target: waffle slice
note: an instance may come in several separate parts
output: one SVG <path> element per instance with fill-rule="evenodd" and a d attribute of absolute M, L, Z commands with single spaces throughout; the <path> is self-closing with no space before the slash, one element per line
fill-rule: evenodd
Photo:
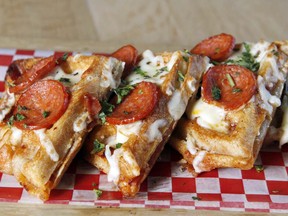
<path fill-rule="evenodd" d="M 268 42 L 260 41 L 257 43 L 244 43 L 237 45 L 230 57 L 224 61 L 216 63 L 218 65 L 211 64 L 209 70 L 204 74 L 201 96 L 195 103 L 190 103 L 187 108 L 186 113 L 180 121 L 169 142 L 184 158 L 187 166 L 192 168 L 194 174 L 212 170 L 216 168 L 227 167 L 231 167 L 243 169 L 251 169 L 254 164 L 276 109 L 281 104 L 280 100 L 287 74 L 288 65 L 287 60 L 287 41 Z M 211 81 L 211 71 L 222 73 L 226 72 L 218 86 L 214 87 L 214 96 L 217 95 L 217 87 L 223 94 L 230 90 L 229 97 L 225 94 L 221 99 L 213 98 L 207 99 L 208 91 Z M 247 70 L 244 66 L 249 68 L 251 73 L 241 77 L 242 70 Z M 251 78 L 252 85 L 248 78 L 252 73 L 255 79 Z M 213 91 L 210 86 L 211 94 L 213 97 Z M 251 94 L 247 99 L 245 94 Z M 241 88 L 237 84 L 243 84 Z M 238 71 L 233 71 L 236 67 Z M 210 83 L 207 85 L 207 79 Z"/>
<path fill-rule="evenodd" d="M 113 181 L 118 187 L 124 196 L 134 196 L 139 190 L 141 184 L 147 176 L 164 147 L 178 121 L 184 112 L 189 99 L 194 100 L 201 77 L 207 66 L 207 58 L 189 54 L 181 51 L 177 51 L 172 53 L 166 52 L 154 55 L 150 50 L 146 50 L 141 56 L 141 58 L 137 66 L 125 80 L 126 85 L 121 87 L 121 89 L 131 89 L 130 93 L 118 104 L 116 104 L 114 111 L 106 117 L 106 123 L 101 126 L 97 126 L 89 135 L 84 146 L 84 157 L 92 164 L 108 175 L 108 181 Z M 118 100 L 120 95 L 118 91 Z"/>

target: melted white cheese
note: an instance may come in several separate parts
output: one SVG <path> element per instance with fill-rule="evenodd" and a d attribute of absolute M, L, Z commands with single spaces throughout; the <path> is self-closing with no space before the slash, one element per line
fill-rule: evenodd
<path fill-rule="evenodd" d="M 0 105 L 0 121 L 4 121 L 3 120 L 10 111 L 13 106 L 14 106 L 15 102 L 15 98 L 14 93 L 9 93 L 8 91 L 4 93 L 4 97 L 3 97 L 1 102 Z"/>
<path fill-rule="evenodd" d="M 59 66 L 58 66 L 45 78 L 48 79 L 52 79 L 60 81 L 62 81 L 63 84 L 66 85 L 72 86 L 78 83 L 81 79 L 81 77 L 84 71 L 79 69 L 74 71 L 70 74 L 71 73 L 65 73 L 65 71 Z"/>
<path fill-rule="evenodd" d="M 160 129 L 168 124 L 168 121 L 165 119 L 159 119 L 155 121 L 151 124 L 146 132 L 146 135 L 148 139 L 148 142 L 151 142 L 156 140 L 158 141 L 162 140 L 162 134 L 160 130 Z"/>
<path fill-rule="evenodd" d="M 105 88 L 110 87 L 114 89 L 118 87 L 119 83 L 118 80 L 114 79 L 113 72 L 114 71 L 112 67 L 116 64 L 118 60 L 114 58 L 109 58 L 106 63 L 105 62 L 104 68 L 102 72 L 100 86 Z M 122 66 L 124 69 L 125 64 L 126 63 L 122 62 Z"/>
<path fill-rule="evenodd" d="M 111 147 L 110 145 L 106 145 L 105 150 L 105 156 L 108 162 L 110 167 L 107 176 L 109 182 L 114 181 L 112 182 L 117 183 L 119 179 L 120 173 L 120 169 L 119 164 L 120 154 L 121 150 L 119 149 L 115 149 L 112 156 L 112 154 L 110 148 Z"/>
<path fill-rule="evenodd" d="M 187 114 L 189 119 L 193 120 L 193 119 L 197 118 L 197 123 L 201 126 L 208 129 L 215 130 L 217 131 L 226 133 L 229 129 L 229 125 L 225 120 L 225 118 L 227 113 L 224 109 L 205 102 L 202 99 L 198 99 L 193 106 L 188 106 L 186 111 Z M 189 107 L 190 109 L 189 111 L 188 109 Z"/>
<path fill-rule="evenodd" d="M 165 74 L 166 76 L 175 64 L 179 56 L 179 52 L 174 52 L 171 57 L 170 61 L 169 61 L 166 65 L 162 56 L 155 56 L 152 51 L 148 50 L 145 50 L 142 55 L 143 59 L 138 63 L 139 69 L 145 74 L 138 73 L 134 71 L 125 79 L 132 85 L 145 81 L 150 82 L 158 84 L 162 84 L 165 79 Z"/>
<path fill-rule="evenodd" d="M 125 143 L 128 139 L 131 134 L 138 134 L 142 126 L 143 122 L 141 121 L 136 121 L 136 122 L 128 124 L 120 125 L 116 125 L 116 129 L 117 131 L 115 143 Z"/>
<path fill-rule="evenodd" d="M 281 107 L 284 114 L 283 117 L 280 129 L 281 133 L 280 137 L 279 142 L 280 147 L 285 144 L 288 143 L 288 99 L 287 95 L 284 95 L 283 100 L 283 102 L 282 107 Z"/>
<path fill-rule="evenodd" d="M 10 141 L 12 145 L 16 145 L 20 144 L 20 143 L 22 139 L 22 130 L 19 129 L 15 127 L 11 127 L 12 135 L 11 133 Z"/>
<path fill-rule="evenodd" d="M 139 176 L 140 174 L 140 169 L 134 157 L 131 153 L 132 152 L 127 151 L 123 151 L 123 158 L 132 168 L 132 172 L 134 176 Z"/>
<path fill-rule="evenodd" d="M 168 105 L 168 110 L 170 114 L 175 121 L 179 120 L 185 111 L 187 103 L 188 102 L 184 101 L 180 90 L 175 90 L 172 95 L 167 105 Z"/>
<path fill-rule="evenodd" d="M 187 137 L 186 146 L 187 148 L 190 153 L 190 154 L 195 155 L 197 152 L 198 151 L 196 145 L 195 140 L 192 136 L 188 138 Z"/>
<path fill-rule="evenodd" d="M 258 75 L 257 80 L 258 88 L 260 96 L 262 100 L 262 103 L 260 103 L 260 107 L 263 109 L 265 109 L 271 116 L 273 109 L 273 107 L 277 107 L 281 105 L 281 101 L 280 100 L 277 96 L 271 95 L 271 93 L 266 89 L 265 84 L 264 78 L 262 76 Z"/>
<path fill-rule="evenodd" d="M 206 155 L 206 151 L 200 151 L 196 156 L 193 161 L 193 166 L 196 173 L 201 173 L 202 171 L 200 167 L 199 166 L 205 157 Z"/>
<path fill-rule="evenodd" d="M 42 146 L 44 147 L 47 153 L 51 159 L 51 160 L 55 161 L 55 162 L 59 160 L 59 156 L 55 149 L 53 144 L 49 138 L 45 133 L 45 129 L 41 129 L 37 130 L 33 130 L 34 132 L 38 137 Z"/>
<path fill-rule="evenodd" d="M 74 132 L 79 132 L 85 130 L 87 127 L 87 122 L 89 115 L 89 113 L 87 112 L 83 112 L 82 114 L 77 117 L 73 124 L 73 128 Z"/>
<path fill-rule="evenodd" d="M 118 149 L 115 149 L 117 144 L 120 143 L 124 144 L 128 140 L 130 135 L 133 134 L 139 134 L 139 132 L 142 126 L 143 122 L 141 121 L 136 121 L 136 122 L 124 125 L 116 125 L 116 135 L 108 137 L 106 141 L 105 153 L 105 157 L 106 157 L 110 167 L 109 169 L 108 176 L 108 181 L 112 181 L 116 184 L 118 182 L 120 173 L 119 160 L 121 156 L 123 157 L 125 161 L 132 166 L 132 171 L 135 175 L 139 175 L 140 174 L 140 170 L 133 168 L 137 166 L 138 166 L 133 158 L 127 152 L 122 150 L 122 148 Z M 110 150 L 111 146 L 113 148 L 116 150 L 114 150 L 113 155 Z"/>

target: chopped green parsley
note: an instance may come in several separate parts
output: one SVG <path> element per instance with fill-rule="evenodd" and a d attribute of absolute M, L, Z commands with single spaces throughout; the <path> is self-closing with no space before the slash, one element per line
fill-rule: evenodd
<path fill-rule="evenodd" d="M 139 67 L 141 66 L 136 66 L 138 67 L 134 68 L 134 72 L 137 74 L 142 76 L 147 79 L 150 78 L 151 78 L 146 71 L 144 71 Z"/>
<path fill-rule="evenodd" d="M 182 72 L 178 70 L 177 72 L 178 76 L 178 80 L 179 82 L 183 82 L 185 77 Z"/>
<path fill-rule="evenodd" d="M 47 118 L 50 114 L 52 112 L 46 111 L 45 110 L 42 114 L 44 118 Z"/>
<path fill-rule="evenodd" d="M 263 165 L 256 165 L 254 166 L 257 172 L 259 173 L 263 171 L 264 169 Z"/>
<path fill-rule="evenodd" d="M 105 148 L 105 144 L 104 144 L 100 142 L 96 139 L 95 139 L 93 143 L 93 151 L 92 149 L 91 154 L 94 154 L 100 152 Z"/>
<path fill-rule="evenodd" d="M 202 199 L 196 196 L 192 196 L 192 199 L 195 200 L 200 201 Z"/>
<path fill-rule="evenodd" d="M 219 87 L 215 86 L 213 86 L 211 90 L 212 92 L 212 96 L 213 100 L 220 100 L 221 98 L 221 91 Z"/>
<path fill-rule="evenodd" d="M 235 59 L 230 59 L 225 62 L 227 64 L 234 64 L 242 66 L 254 72 L 257 72 L 260 66 L 260 63 L 255 60 L 256 57 L 251 54 L 251 49 L 249 44 L 244 43 L 243 45 L 245 49 L 239 57 Z"/>
<path fill-rule="evenodd" d="M 60 82 L 65 83 L 71 83 L 70 79 L 69 78 L 61 77 L 59 80 Z"/>
<path fill-rule="evenodd" d="M 17 121 L 21 121 L 25 119 L 26 117 L 23 115 L 19 113 L 16 113 L 16 119 Z"/>
<path fill-rule="evenodd" d="M 108 101 L 103 101 L 102 103 L 101 101 L 101 106 L 102 108 L 98 116 L 98 117 L 101 121 L 103 125 L 106 121 L 106 116 L 112 113 L 115 107 L 114 105 L 107 102 Z"/>
<path fill-rule="evenodd" d="M 115 147 L 117 148 L 115 149 L 122 148 L 120 147 L 124 144 L 122 143 L 117 143 Z"/>
<path fill-rule="evenodd" d="M 114 92 L 117 96 L 117 102 L 115 103 L 120 104 L 122 102 L 123 98 L 129 94 L 132 89 L 133 91 L 134 87 L 135 86 L 129 85 L 125 85 L 127 86 L 120 87 L 116 89 L 113 90 Z"/>
<path fill-rule="evenodd" d="M 103 191 L 98 189 L 93 189 L 94 193 L 95 192 L 97 199 L 101 197 L 103 193 Z"/>

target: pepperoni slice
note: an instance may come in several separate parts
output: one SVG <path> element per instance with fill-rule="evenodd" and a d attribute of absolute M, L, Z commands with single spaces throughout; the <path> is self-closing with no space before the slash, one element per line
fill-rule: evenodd
<path fill-rule="evenodd" d="M 13 80 L 13 86 L 10 87 L 9 90 L 12 93 L 18 93 L 23 91 L 26 89 L 35 82 L 42 78 L 43 77 L 47 74 L 51 72 L 56 65 L 56 62 L 54 56 L 49 56 L 51 57 L 44 58 L 39 61 L 33 65 L 30 69 L 24 72 L 23 72 L 22 76 L 20 76 L 15 80 Z"/>
<path fill-rule="evenodd" d="M 256 91 L 256 80 L 255 76 L 252 71 L 246 68 L 236 65 L 218 65 L 213 67 L 212 67 L 207 71 L 203 77 L 202 90 L 202 95 L 203 99 L 209 103 L 222 107 L 226 110 L 233 110 L 238 108 L 249 101 Z"/>
<path fill-rule="evenodd" d="M 84 105 L 86 108 L 89 114 L 92 118 L 95 118 L 101 110 L 101 105 L 98 99 L 90 94 L 86 94 L 84 97 Z"/>
<path fill-rule="evenodd" d="M 221 62 L 222 61 L 226 60 L 232 54 L 234 46 L 235 46 L 235 38 L 231 35 L 223 33 L 222 34 L 216 35 L 213 36 L 206 39 L 205 39 L 199 43 L 193 48 L 192 48 L 190 52 L 194 54 L 202 55 L 207 56 L 212 59 L 212 60 Z"/>
<path fill-rule="evenodd" d="M 141 82 L 132 90 L 128 96 L 126 96 L 124 100 L 120 104 L 116 106 L 113 112 L 110 116 L 106 117 L 106 121 L 111 124 L 125 124 L 132 123 L 138 120 L 140 120 L 148 116 L 153 110 L 155 106 L 159 99 L 159 92 L 158 88 L 155 83 L 147 82 Z"/>
<path fill-rule="evenodd" d="M 101 55 L 109 57 L 110 56 L 116 58 L 121 61 L 125 62 L 125 67 L 123 73 L 122 78 L 125 78 L 135 66 L 137 61 L 138 56 L 138 52 L 136 48 L 134 46 L 130 45 L 127 45 L 120 48 L 114 52 L 110 54 L 100 53 L 93 53 L 96 55 Z"/>
<path fill-rule="evenodd" d="M 53 80 L 44 80 L 36 82 L 32 85 L 20 96 L 16 106 L 13 112 L 14 118 L 14 124 L 17 128 L 22 129 L 35 129 L 48 128 L 52 126 L 63 114 L 68 106 L 69 100 L 69 95 L 66 91 L 65 87 L 59 81 Z"/>

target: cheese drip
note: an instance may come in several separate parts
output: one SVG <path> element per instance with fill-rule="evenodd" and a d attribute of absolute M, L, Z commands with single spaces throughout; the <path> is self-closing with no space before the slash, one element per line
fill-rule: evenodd
<path fill-rule="evenodd" d="M 3 120 L 10 111 L 13 106 L 14 106 L 15 102 L 15 98 L 14 93 L 9 93 L 9 91 L 7 91 L 6 93 L 5 91 L 3 98 L 1 99 L 0 108 L 0 121 L 4 121 Z"/>
<path fill-rule="evenodd" d="M 120 143 L 123 144 L 128 140 L 130 135 L 133 134 L 137 135 L 139 132 L 142 126 L 143 122 L 141 121 L 136 121 L 136 122 L 124 125 L 116 125 L 116 135 L 114 136 L 109 137 L 106 141 L 105 154 L 105 156 L 110 166 L 108 174 L 108 181 L 112 181 L 116 184 L 119 180 L 120 174 L 120 170 L 119 163 L 120 157 L 123 157 L 126 162 L 131 165 L 133 174 L 137 177 L 140 173 L 140 170 L 136 167 L 135 160 L 129 152 L 123 151 L 122 147 L 118 148 L 120 149 L 115 149 L 116 148 L 116 144 Z M 114 150 L 113 155 L 112 153 L 110 149 L 110 148 L 114 148 Z"/>
<path fill-rule="evenodd" d="M 38 130 L 33 130 L 34 132 L 38 137 L 42 146 L 44 147 L 47 153 L 51 159 L 51 160 L 56 162 L 57 161 L 59 160 L 59 156 L 55 149 L 53 144 L 47 135 L 46 136 L 45 129 L 40 129 Z"/>
<path fill-rule="evenodd" d="M 199 125 L 205 128 L 213 130 L 220 132 L 227 133 L 229 129 L 229 124 L 225 119 L 227 113 L 224 109 L 214 105 L 209 104 L 205 102 L 201 99 L 197 100 L 193 105 L 189 105 L 187 108 L 186 112 L 188 116 L 188 118 L 192 120 L 195 119 Z"/>

